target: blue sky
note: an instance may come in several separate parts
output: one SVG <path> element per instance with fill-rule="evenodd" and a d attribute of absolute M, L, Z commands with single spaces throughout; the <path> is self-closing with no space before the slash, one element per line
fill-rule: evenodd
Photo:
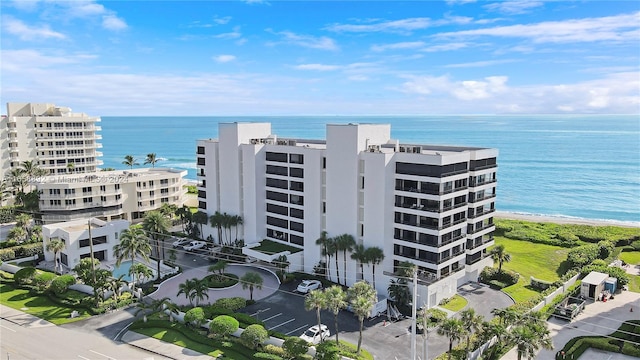
<path fill-rule="evenodd" d="M 613 113 L 638 114 L 640 107 L 640 1 L 484 1 L 462 0 L 436 1 L 189 1 L 1 1 L 1 102 L 48 102 L 97 116 L 134 115 L 249 115 L 466 114 Z"/>

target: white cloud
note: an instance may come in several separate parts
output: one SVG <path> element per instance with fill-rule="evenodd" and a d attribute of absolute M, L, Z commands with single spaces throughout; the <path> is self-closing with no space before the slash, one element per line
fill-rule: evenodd
<path fill-rule="evenodd" d="M 232 32 L 230 32 L 218 34 L 214 36 L 215 38 L 226 39 L 236 39 L 242 37 L 242 33 L 240 31 L 241 27 L 237 26 L 235 27 L 234 27 Z"/>
<path fill-rule="evenodd" d="M 230 22 L 232 18 L 230 16 L 226 16 L 221 18 L 217 17 L 214 18 L 214 22 L 217 24 L 222 25 L 226 24 Z"/>
<path fill-rule="evenodd" d="M 432 52 L 451 51 L 460 49 L 468 47 L 468 43 L 451 42 L 453 43 L 439 44 L 441 45 L 435 45 L 423 48 L 421 51 L 428 52 Z"/>
<path fill-rule="evenodd" d="M 484 5 L 484 8 L 491 11 L 496 11 L 507 14 L 521 14 L 529 12 L 530 10 L 544 5 L 543 1 L 527 0 L 509 0 L 507 1 L 503 1 L 495 2 L 490 4 Z"/>
<path fill-rule="evenodd" d="M 107 16 L 103 16 L 102 27 L 108 30 L 112 30 L 117 31 L 126 29 L 128 27 L 125 21 L 118 17 L 114 15 L 105 15 Z"/>
<path fill-rule="evenodd" d="M 372 45 L 371 48 L 372 51 L 379 52 L 390 50 L 407 49 L 411 49 L 420 48 L 426 45 L 421 41 L 416 41 L 414 42 L 402 42 L 389 44 L 379 45 Z"/>
<path fill-rule="evenodd" d="M 594 42 L 601 41 L 631 41 L 636 42 L 640 33 L 640 12 L 597 18 L 588 18 L 560 21 L 553 21 L 521 25 L 514 25 L 463 31 L 440 33 L 435 36 L 442 38 L 487 36 L 521 38 L 531 39 L 533 42 L 540 43 Z"/>
<path fill-rule="evenodd" d="M 339 49 L 339 48 L 333 39 L 324 36 L 320 37 L 316 37 L 314 36 L 297 34 L 289 31 L 274 32 L 269 29 L 266 30 L 282 37 L 278 43 L 268 43 L 268 45 L 274 45 L 282 43 L 290 44 L 309 48 L 334 51 Z"/>
<path fill-rule="evenodd" d="M 65 2 L 60 2 L 56 4 L 67 8 L 66 15 L 72 17 L 87 17 L 105 14 L 108 12 L 103 5 L 95 3 L 94 1 L 69 1 Z"/>
<path fill-rule="evenodd" d="M 368 24 L 333 24 L 326 27 L 326 30 L 337 32 L 396 32 L 409 33 L 413 31 L 427 28 L 433 25 L 430 18 L 407 18 L 407 19 L 384 21 Z"/>
<path fill-rule="evenodd" d="M 236 56 L 223 54 L 224 55 L 219 55 L 214 57 L 213 59 L 217 62 L 221 63 L 225 63 L 233 61 L 236 59 Z"/>
<path fill-rule="evenodd" d="M 31 68 L 35 70 L 42 69 L 47 69 L 57 66 L 71 64 L 81 64 L 95 59 L 96 55 L 80 54 L 46 54 L 33 50 L 3 50 L 2 55 L 1 69 L 6 73 L 14 72 L 18 73 L 22 71 L 28 72 Z"/>
<path fill-rule="evenodd" d="M 369 80 L 369 77 L 364 75 L 352 75 L 347 77 L 348 80 L 362 82 L 360 81 L 365 81 Z"/>
<path fill-rule="evenodd" d="M 508 79 L 506 76 L 485 77 L 485 81 L 479 81 L 469 80 L 460 82 L 459 85 L 452 90 L 452 94 L 459 99 L 464 100 L 469 100 L 484 99 L 494 96 L 492 95 L 503 93 L 506 89 L 505 85 Z"/>
<path fill-rule="evenodd" d="M 337 70 L 342 68 L 341 66 L 333 65 L 328 65 L 315 63 L 313 64 L 303 64 L 295 66 L 294 68 L 300 70 L 306 70 L 325 71 L 332 71 Z"/>
<path fill-rule="evenodd" d="M 510 63 L 515 61 L 517 60 L 511 59 L 503 59 L 499 60 L 495 60 L 481 61 L 462 63 L 453 64 L 449 64 L 444 66 L 446 68 L 464 68 L 483 67 L 492 66 L 501 64 Z"/>
<path fill-rule="evenodd" d="M 8 33 L 17 36 L 23 41 L 47 39 L 49 38 L 60 39 L 65 39 L 66 37 L 64 34 L 51 30 L 48 25 L 34 26 L 29 26 L 17 19 L 7 16 L 2 16 L 3 29 Z"/>
<path fill-rule="evenodd" d="M 475 0 L 446 0 L 446 3 L 449 5 L 463 5 L 469 3 L 473 3 L 477 1 Z"/>

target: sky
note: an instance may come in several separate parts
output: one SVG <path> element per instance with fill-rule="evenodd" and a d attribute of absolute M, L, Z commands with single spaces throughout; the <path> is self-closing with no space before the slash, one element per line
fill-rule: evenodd
<path fill-rule="evenodd" d="M 6 113 L 6 102 L 49 102 L 95 116 L 367 115 L 500 114 L 640 114 L 640 1 L 476 1 L 472 0 L 424 1 L 187 1 L 4 1 L 0 2 L 1 23 L 0 70 L 2 114 Z"/>

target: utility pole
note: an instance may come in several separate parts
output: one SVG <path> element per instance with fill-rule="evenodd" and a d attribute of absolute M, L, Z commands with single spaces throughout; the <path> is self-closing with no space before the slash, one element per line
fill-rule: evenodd
<path fill-rule="evenodd" d="M 416 336 L 417 330 L 416 326 L 417 312 L 417 268 L 413 272 L 413 286 L 412 309 L 412 321 L 411 344 L 411 355 L 412 353 L 411 359 L 416 360 Z"/>

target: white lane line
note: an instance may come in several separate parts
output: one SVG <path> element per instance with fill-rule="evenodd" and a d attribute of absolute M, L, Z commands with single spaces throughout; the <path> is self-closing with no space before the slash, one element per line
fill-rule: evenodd
<path fill-rule="evenodd" d="M 122 330 L 117 333 L 113 340 L 116 340 L 120 335 L 122 333 L 128 329 L 128 327 L 132 325 L 132 323 L 129 324 L 122 329 Z"/>
<path fill-rule="evenodd" d="M 11 332 L 16 332 L 16 330 L 10 328 L 2 325 L 0 325 L 0 327 L 1 327 L 8 330 L 13 331 Z"/>
<path fill-rule="evenodd" d="M 293 318 L 289 320 L 275 326 L 270 328 L 270 330 L 272 330 L 281 326 L 289 323 L 295 321 L 295 318 Z"/>
<path fill-rule="evenodd" d="M 263 320 L 261 321 L 265 322 L 281 315 L 283 314 L 281 313 L 279 313 L 275 315 L 270 317 Z"/>
<path fill-rule="evenodd" d="M 80 358 L 86 360 L 91 360 L 88 358 L 84 357 L 80 355 L 77 356 Z"/>
<path fill-rule="evenodd" d="M 289 332 L 285 333 L 285 335 L 290 335 L 295 332 L 307 327 L 308 326 L 310 325 L 308 324 L 306 324 L 296 329 Z"/>
<path fill-rule="evenodd" d="M 105 357 L 109 359 L 116 360 L 116 359 L 106 355 L 100 353 L 93 350 L 89 350 L 89 351 L 99 355 Z"/>
<path fill-rule="evenodd" d="M 266 312 L 270 310 L 272 308 L 267 308 L 265 309 L 259 310 L 256 312 L 250 315 L 251 316 L 255 317 L 255 316 L 264 312 Z"/>

